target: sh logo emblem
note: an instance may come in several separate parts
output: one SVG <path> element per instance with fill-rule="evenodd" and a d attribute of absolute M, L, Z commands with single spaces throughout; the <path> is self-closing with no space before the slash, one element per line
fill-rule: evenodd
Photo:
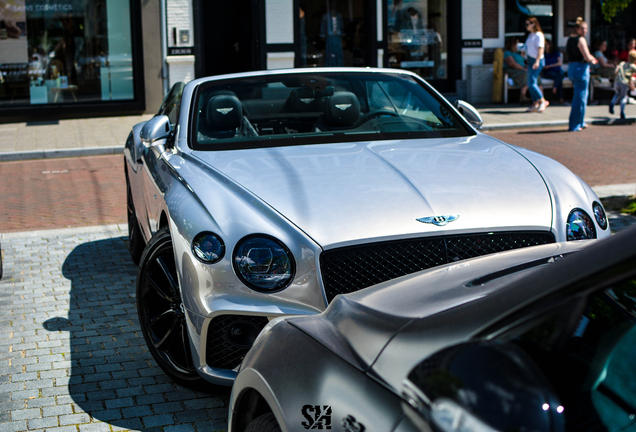
<path fill-rule="evenodd" d="M 308 420 L 307 422 L 303 421 L 302 424 L 305 429 L 318 430 L 322 430 L 324 429 L 331 430 L 331 418 L 332 410 L 331 406 L 325 405 L 304 405 L 302 409 L 302 415 Z"/>

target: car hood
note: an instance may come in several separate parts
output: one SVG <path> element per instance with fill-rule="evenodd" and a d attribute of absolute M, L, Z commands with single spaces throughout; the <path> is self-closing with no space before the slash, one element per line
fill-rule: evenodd
<path fill-rule="evenodd" d="M 493 231 L 510 229 L 551 230 L 552 208 L 551 199 L 543 179 L 532 164 L 511 147 L 482 134 L 463 138 L 423 139 L 295 146 L 215 152 L 195 152 L 197 157 L 259 197 L 326 249 L 358 243 L 362 240 L 389 239 L 413 236 L 442 234 L 451 230 L 455 233 Z M 440 215 L 459 215 L 458 219 L 445 227 L 416 221 L 420 218 Z"/>
<path fill-rule="evenodd" d="M 425 323 L 445 312 L 451 312 L 502 289 L 544 268 L 570 254 L 597 242 L 591 241 L 556 243 L 503 252 L 446 265 L 405 276 L 351 293 L 336 296 L 325 311 L 318 315 L 286 318 L 287 322 L 304 332 L 361 370 L 368 370 L 373 366 L 374 371 L 384 378 L 398 374 L 397 383 L 403 379 L 405 373 L 431 349 L 435 348 L 454 332 L 453 327 L 465 328 L 469 317 L 455 318 L 429 331 L 409 334 L 408 341 L 411 345 L 393 343 L 404 329 L 420 322 Z M 518 300 L 534 295 L 525 291 L 516 292 Z M 398 363 L 404 366 L 392 371 L 390 366 Z M 482 317 L 486 321 L 497 317 L 490 315 Z M 377 363 L 383 356 L 392 360 Z"/>

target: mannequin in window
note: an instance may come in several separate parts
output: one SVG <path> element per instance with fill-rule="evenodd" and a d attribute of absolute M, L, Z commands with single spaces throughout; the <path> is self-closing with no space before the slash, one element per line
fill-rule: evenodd
<path fill-rule="evenodd" d="M 344 35 L 344 23 L 342 15 L 337 12 L 337 1 L 334 0 L 322 18 L 320 33 L 320 37 L 324 39 L 326 43 L 326 59 L 325 66 L 332 67 L 343 66 L 343 56 L 342 39 Z"/>

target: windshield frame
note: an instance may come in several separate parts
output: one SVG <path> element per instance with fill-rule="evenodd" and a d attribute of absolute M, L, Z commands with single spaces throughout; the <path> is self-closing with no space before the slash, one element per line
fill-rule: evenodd
<path fill-rule="evenodd" d="M 253 75 L 236 77 L 225 77 L 221 79 L 212 79 L 199 83 L 193 90 L 188 111 L 188 147 L 193 150 L 200 151 L 219 151 L 324 144 L 358 142 L 436 138 L 463 138 L 478 135 L 475 130 L 456 110 L 452 105 L 427 83 L 419 77 L 398 72 L 388 71 L 369 71 L 365 68 L 358 71 L 332 69 L 334 70 L 300 71 L 294 71 L 272 74 Z M 257 80 L 272 81 L 296 78 L 303 75 L 338 76 L 346 76 L 367 75 L 371 77 L 378 77 L 379 82 L 383 76 L 393 79 L 409 80 L 413 83 L 420 86 L 434 101 L 447 110 L 454 121 L 458 124 L 459 128 L 454 130 L 438 131 L 410 131 L 388 132 L 377 131 L 368 133 L 351 131 L 340 131 L 328 133 L 306 133 L 290 134 L 286 136 L 277 135 L 267 139 L 260 137 L 258 139 L 222 140 L 217 144 L 199 144 L 197 138 L 197 109 L 201 95 L 211 87 L 222 86 L 243 81 Z"/>

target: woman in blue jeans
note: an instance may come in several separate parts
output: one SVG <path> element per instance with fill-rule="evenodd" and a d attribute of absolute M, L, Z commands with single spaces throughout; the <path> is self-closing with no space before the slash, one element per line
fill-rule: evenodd
<path fill-rule="evenodd" d="M 543 112 L 549 104 L 544 98 L 538 83 L 539 76 L 545 65 L 544 53 L 545 45 L 545 38 L 538 20 L 536 17 L 528 17 L 525 22 L 526 28 L 530 33 L 526 41 L 526 49 L 528 69 L 528 86 L 533 104 L 526 112 Z"/>
<path fill-rule="evenodd" d="M 576 22 L 575 31 L 569 38 L 567 42 L 566 48 L 569 60 L 568 75 L 573 84 L 573 98 L 571 106 L 571 111 L 569 119 L 569 131 L 579 131 L 587 127 L 584 121 L 587 102 L 590 76 L 590 70 L 589 63 L 596 64 L 597 62 L 596 58 L 590 54 L 585 37 L 589 26 L 579 17 Z"/>

